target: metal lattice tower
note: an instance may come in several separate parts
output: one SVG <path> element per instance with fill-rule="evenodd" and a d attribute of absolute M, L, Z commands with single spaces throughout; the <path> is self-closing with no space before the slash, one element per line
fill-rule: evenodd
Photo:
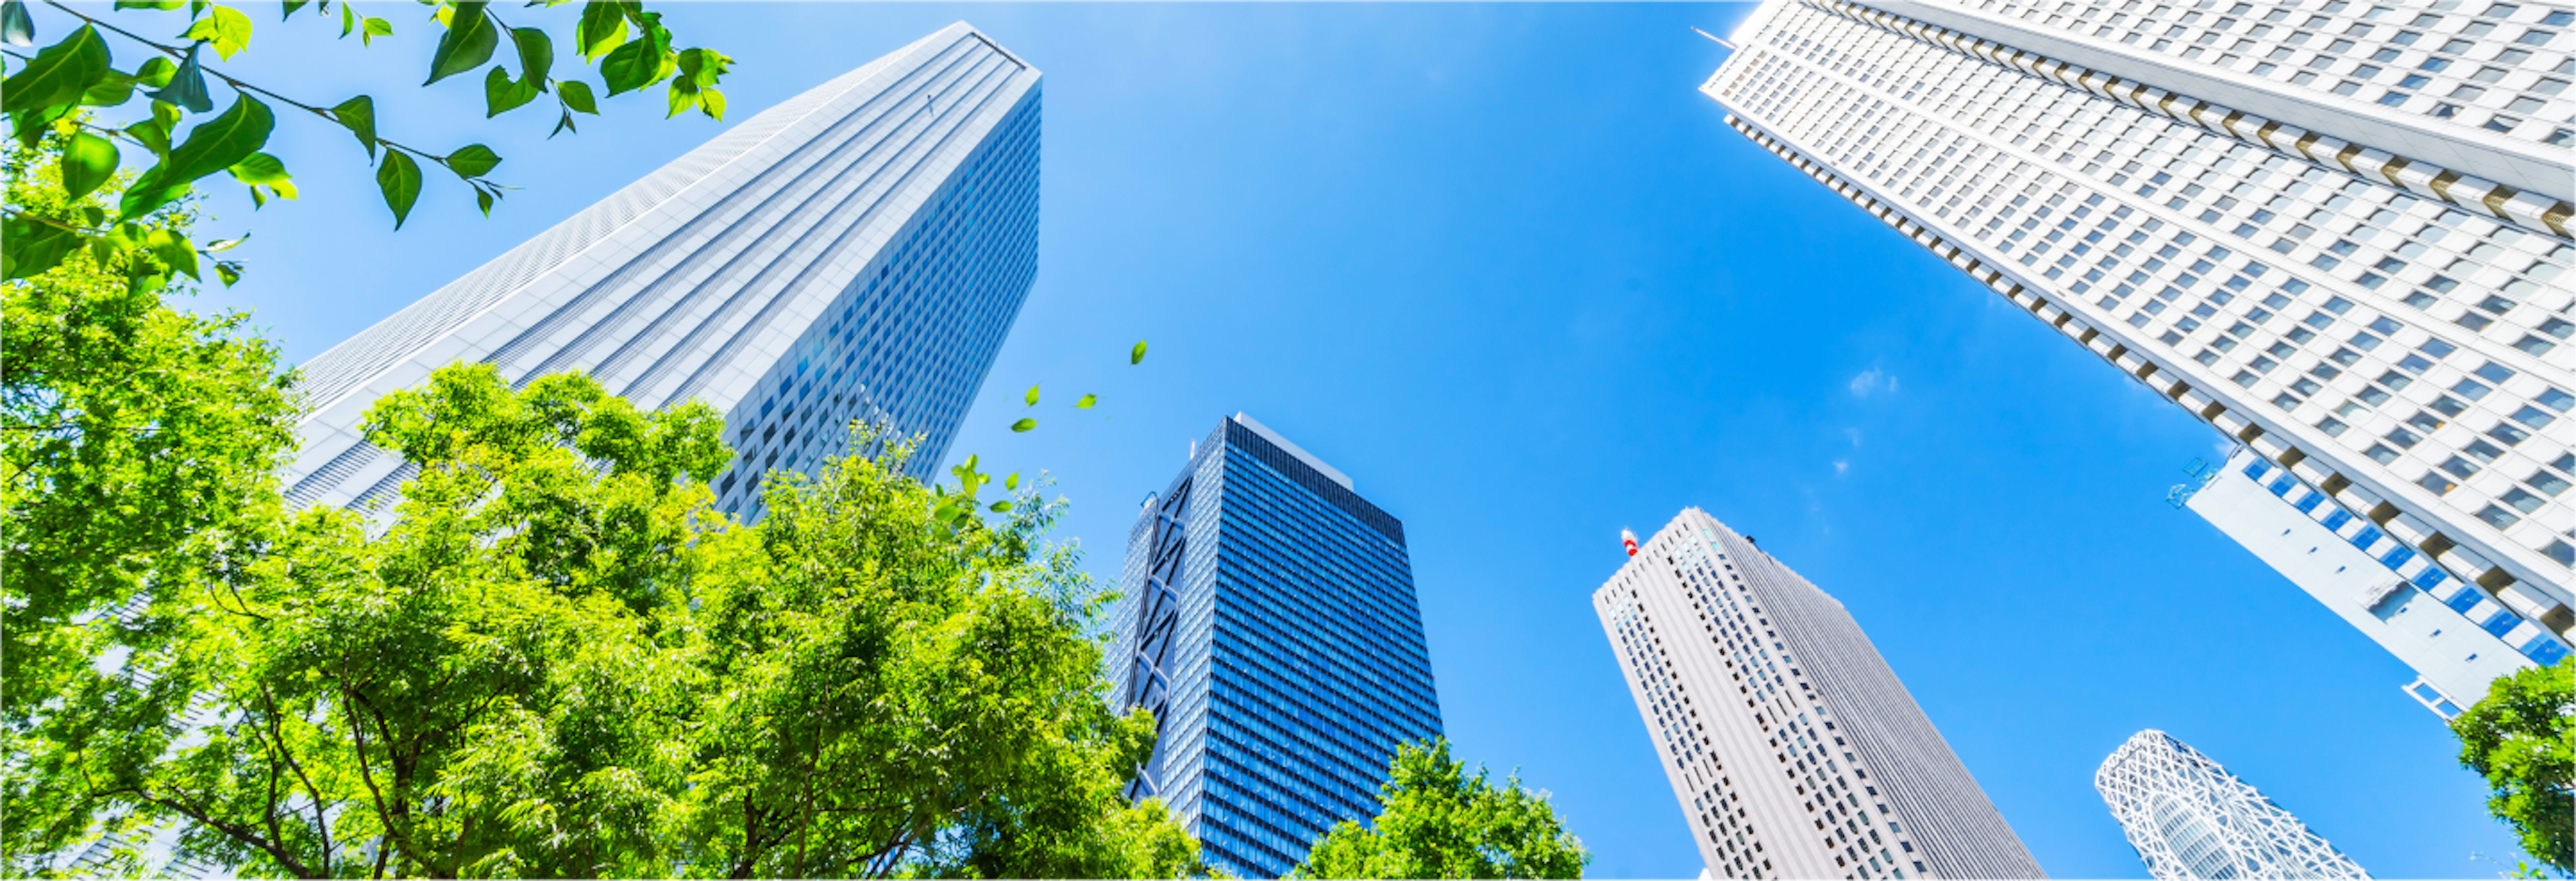
<path fill-rule="evenodd" d="M 2162 731 L 2150 729 L 2133 736 L 2107 759 L 2096 774 L 2096 786 L 2151 873 L 2156 879 L 2227 879 L 2250 878 L 2359 879 L 2369 877 L 2360 866 L 2247 783 L 2229 773 L 2215 761 Z"/>

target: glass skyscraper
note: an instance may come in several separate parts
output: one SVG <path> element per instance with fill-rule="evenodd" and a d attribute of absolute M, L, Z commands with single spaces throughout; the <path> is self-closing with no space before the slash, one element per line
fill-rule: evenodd
<path fill-rule="evenodd" d="M 2040 878 L 2044 873 L 1842 603 L 1703 511 L 1690 507 L 1640 545 L 1629 539 L 1629 559 L 1592 599 L 1711 878 Z"/>
<path fill-rule="evenodd" d="M 2108 757 L 2096 774 L 2096 786 L 2153 877 L 2167 881 L 2182 879 L 2357 879 L 2369 877 L 2355 862 L 2305 827 L 2296 818 L 2205 755 L 2160 730 L 2138 732 Z"/>
<path fill-rule="evenodd" d="M 645 409 L 699 398 L 724 412 L 736 460 L 715 482 L 719 508 L 756 518 L 759 476 L 774 468 L 806 470 L 842 448 L 848 421 L 864 418 L 921 441 L 909 471 L 932 476 L 1030 288 L 1036 270 L 1040 72 L 962 21 L 770 108 L 308 362 L 299 389 L 309 407 L 298 456 L 282 474 L 291 504 L 367 505 L 387 498 L 413 469 L 360 438 L 361 414 L 385 392 L 420 384 L 433 369 L 457 361 L 494 363 L 511 382 L 580 369 Z"/>
<path fill-rule="evenodd" d="M 2367 0 L 1767 0 L 1734 34 L 1736 50 L 1702 86 L 1737 131 L 2358 518 L 2422 565 L 2397 558 L 2414 590 L 2486 603 L 2563 637 L 2576 622 L 2576 470 L 2576 311 L 2571 311 L 2571 152 L 2576 10 L 2525 2 L 2374 3 Z"/>
<path fill-rule="evenodd" d="M 1130 534 L 1108 661 L 1116 706 L 1149 708 L 1160 739 L 1129 789 L 1132 797 L 1161 797 L 1202 843 L 1209 863 L 1238 877 L 1278 877 L 1302 860 L 1315 840 L 1340 821 L 1374 818 L 1380 786 L 1398 744 L 1440 736 L 1441 722 L 1401 523 L 1355 493 L 1351 479 L 1247 416 L 1236 414 L 1193 447 L 1189 463 L 1165 490 L 1146 501 Z"/>

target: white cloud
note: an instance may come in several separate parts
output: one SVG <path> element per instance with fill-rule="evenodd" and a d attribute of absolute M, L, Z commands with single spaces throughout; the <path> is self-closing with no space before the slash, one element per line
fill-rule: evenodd
<path fill-rule="evenodd" d="M 1848 384 L 1849 391 L 1856 397 L 1865 398 L 1877 392 L 1895 393 L 1898 388 L 1898 381 L 1896 377 L 1878 368 L 1873 367 L 1854 376 Z"/>
<path fill-rule="evenodd" d="M 1837 460 L 1832 463 L 1838 476 L 1847 472 L 1849 467 L 1849 462 L 1846 460 Z"/>
<path fill-rule="evenodd" d="M 1844 430 L 1853 447 L 1856 448 L 1863 446 L 1863 434 L 1860 429 L 1848 427 Z"/>

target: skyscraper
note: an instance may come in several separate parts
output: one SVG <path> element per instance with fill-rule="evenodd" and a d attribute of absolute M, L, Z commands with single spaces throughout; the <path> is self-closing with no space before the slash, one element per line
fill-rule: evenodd
<path fill-rule="evenodd" d="M 840 450 L 848 421 L 862 417 L 923 440 L 909 468 L 917 476 L 933 475 L 1029 289 L 1036 270 L 1040 73 L 962 21 L 765 111 L 308 362 L 300 388 L 308 406 L 299 455 L 283 474 L 291 504 L 366 504 L 388 497 L 412 469 L 359 435 L 362 413 L 381 394 L 421 383 L 433 369 L 455 361 L 493 363 L 513 383 L 567 370 L 585 370 L 617 394 L 649 409 L 696 397 L 723 412 L 736 460 L 714 483 L 722 509 L 757 517 L 759 477 L 771 468 L 807 469 Z"/>
<path fill-rule="evenodd" d="M 1152 709 L 1160 734 L 1154 752 L 1131 785 L 1131 796 L 1162 798 L 1200 841 L 1211 864 L 1239 877 L 1278 877 L 1303 859 L 1313 842 L 1340 820 L 1370 820 L 1396 744 L 1436 738 L 1443 731 L 1401 524 L 1354 492 L 1351 479 L 1249 417 L 1238 413 L 1193 447 L 1188 465 L 1165 491 L 1147 500 L 1130 534 L 1109 662 L 1116 706 Z"/>
<path fill-rule="evenodd" d="M 2431 562 L 2293 474 L 2241 449 L 2187 497 L 2186 506 L 2263 560 L 2334 613 L 2413 668 L 2419 675 L 2401 690 L 2447 720 L 2485 696 L 2492 680 L 2529 666 L 2551 664 L 2570 653 L 2563 639 L 2503 606 L 2475 586 L 2448 580 L 2437 593 L 2415 587 Z"/>
<path fill-rule="evenodd" d="M 1592 599 L 1712 877 L 1736 878 L 2033 878 L 2045 875 L 1841 603 L 1698 508 L 1689 508 L 1640 546 Z"/>
<path fill-rule="evenodd" d="M 2297 819 L 2205 755 L 2165 733 L 2150 729 L 2136 734 L 2109 756 L 2096 774 L 2096 786 L 2151 873 L 2156 879 L 2368 878 L 2358 865 L 2300 823 Z"/>
<path fill-rule="evenodd" d="M 1768 0 L 1734 34 L 1738 49 L 1703 86 L 1735 129 L 2073 340 L 2430 560 L 2410 583 L 2445 596 L 2470 583 L 2496 604 L 2561 635 L 2576 621 L 2576 507 L 2563 497 L 2576 398 L 2576 325 L 2563 275 L 2571 264 L 2567 83 L 2576 76 L 2568 9 L 2482 0 L 2408 9 L 2343 0 L 2309 3 L 1968 0 Z"/>

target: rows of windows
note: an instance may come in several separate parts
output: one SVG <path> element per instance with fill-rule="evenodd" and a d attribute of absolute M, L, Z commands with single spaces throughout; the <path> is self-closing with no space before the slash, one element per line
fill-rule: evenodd
<path fill-rule="evenodd" d="M 2188 355 L 2246 390 L 2238 402 L 2279 408 L 2288 424 L 2315 425 L 2337 398 L 2309 403 L 2328 389 L 2377 396 L 2363 380 L 2393 368 L 2370 349 L 2399 327 L 2414 341 L 2450 345 L 2390 309 L 2442 319 L 2460 336 L 2493 340 L 2536 358 L 2576 329 L 2559 303 L 2544 308 L 2531 296 L 2567 269 L 2567 246 L 2334 172 L 2120 107 L 2113 102 L 1812 9 L 1797 8 L 1779 15 L 1780 43 L 1752 45 L 1712 82 L 1728 82 L 1719 97 L 1784 135 L 1804 139 L 1851 174 L 1954 223 L 2105 313 L 2176 355 Z M 2516 525 L 2548 494 L 2473 482 L 2470 495 L 2442 500 L 2500 530 Z M 2492 398 L 2467 400 L 2480 431 L 2526 434 L 2531 401 L 2558 390 L 2528 381 Z M 2559 536 L 2529 528 L 2514 540 L 2555 559 Z M 2123 189 L 2091 192 L 2044 169 L 2052 165 Z M 2565 451 L 2545 438 L 2518 454 L 2544 462 Z M 2406 481 L 2448 462 L 2448 450 L 2401 472 Z M 2290 269 L 2246 256 L 2250 245 L 2290 257 Z M 1898 104 L 1920 93 L 1920 107 Z"/>
<path fill-rule="evenodd" d="M 2567 126 L 2570 104 L 2562 95 L 2576 72 L 2576 61 L 2551 48 L 2576 17 L 2576 10 L 2516 2 L 2472 3 L 2469 9 L 2431 9 L 2329 0 L 2311 3 L 2176 2 L 2165 4 L 2142 0 L 2034 3 L 1982 0 L 1978 8 L 2263 78 L 2277 84 L 2337 95 L 2553 146 L 2576 146 L 2576 131 Z"/>

